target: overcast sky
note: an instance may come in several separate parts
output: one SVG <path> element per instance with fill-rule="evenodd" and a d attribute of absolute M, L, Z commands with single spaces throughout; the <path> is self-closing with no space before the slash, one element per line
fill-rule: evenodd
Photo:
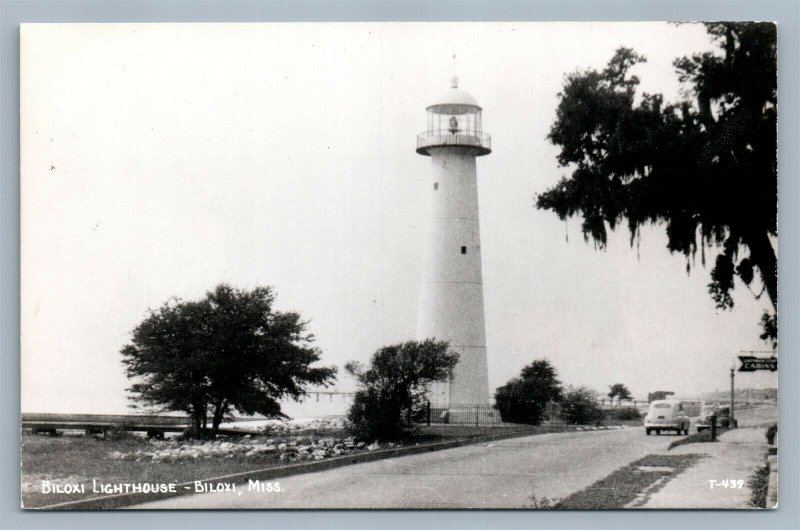
<path fill-rule="evenodd" d="M 546 140 L 566 72 L 603 67 L 618 46 L 630 46 L 649 60 L 635 69 L 645 91 L 664 93 L 668 101 L 680 97 L 672 59 L 713 48 L 702 26 L 635 23 L 356 24 L 29 25 L 22 29 L 22 410 L 49 412 L 127 412 L 126 385 L 119 351 L 148 310 L 173 296 L 194 300 L 222 281 L 238 287 L 274 286 L 279 310 L 297 310 L 310 321 L 326 365 L 367 359 L 377 347 L 415 337 L 430 158 L 415 154 L 415 137 L 426 125 L 425 108 L 454 72 L 483 108 L 484 130 L 492 135 L 493 153 L 477 161 L 490 389 L 503 384 L 533 359 L 549 357 L 564 383 L 587 385 L 604 392 L 611 383 L 624 382 L 638 398 L 657 388 L 688 396 L 728 387 L 730 359 L 741 350 L 764 350 L 757 323 L 768 301 L 756 301 L 744 285 L 736 283 L 734 312 L 719 312 L 705 290 L 710 277 L 698 259 L 688 276 L 685 257 L 668 253 L 662 227 L 643 231 L 640 246 L 630 247 L 627 231 L 613 234 L 604 253 L 582 239 L 579 219 L 565 223 L 534 207 L 535 197 L 570 171 L 556 165 L 557 149 Z M 774 373 L 739 374 L 736 386 L 775 386 Z M 342 377 L 338 388 L 351 389 L 353 384 Z"/>

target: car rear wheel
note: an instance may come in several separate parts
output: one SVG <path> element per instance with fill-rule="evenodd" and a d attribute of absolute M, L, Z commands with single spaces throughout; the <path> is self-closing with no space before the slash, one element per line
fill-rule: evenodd
<path fill-rule="evenodd" d="M 655 431 L 656 435 L 660 435 L 661 431 L 660 429 L 656 429 Z"/>
<path fill-rule="evenodd" d="M 646 435 L 651 435 L 651 430 L 650 428 L 646 428 Z"/>

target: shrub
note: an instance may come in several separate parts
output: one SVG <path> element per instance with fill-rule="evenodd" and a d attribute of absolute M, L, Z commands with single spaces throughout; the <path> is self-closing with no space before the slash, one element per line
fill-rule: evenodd
<path fill-rule="evenodd" d="M 603 417 L 603 412 L 599 406 L 598 401 L 598 392 L 583 386 L 579 387 L 569 387 L 562 402 L 562 414 L 567 421 L 576 424 L 588 424 L 600 421 Z"/>
<path fill-rule="evenodd" d="M 771 424 L 768 428 L 766 432 L 766 438 L 769 444 L 773 445 L 776 443 L 778 427 L 777 424 Z"/>
<path fill-rule="evenodd" d="M 497 388 L 495 396 L 495 408 L 499 410 L 502 422 L 507 422 L 537 425 L 541 422 L 546 404 L 551 401 L 556 401 L 560 399 L 562 390 L 555 369 L 547 359 L 537 360 L 523 368 L 519 377 L 510 380 L 507 384 Z"/>
<path fill-rule="evenodd" d="M 765 464 L 757 469 L 748 481 L 748 486 L 751 491 L 751 495 L 750 502 L 753 507 L 762 508 L 767 508 L 767 496 L 770 471 L 769 464 Z"/>
<path fill-rule="evenodd" d="M 349 430 L 360 440 L 394 440 L 402 437 L 403 429 L 401 414 L 402 410 L 402 404 L 388 396 L 372 389 L 364 389 L 356 392 L 348 413 L 350 424 Z"/>
<path fill-rule="evenodd" d="M 612 419 L 624 421 L 629 420 L 638 420 L 642 419 L 642 416 L 638 409 L 634 407 L 623 407 L 616 409 L 606 411 L 607 418 Z"/>
<path fill-rule="evenodd" d="M 509 383 L 497 389 L 495 397 L 495 407 L 499 410 L 501 418 L 503 422 L 537 425 L 541 422 L 545 403 L 539 402 L 534 399 L 526 391 L 525 386 L 521 381 L 517 380 Z"/>
<path fill-rule="evenodd" d="M 365 368 L 357 362 L 349 362 L 344 368 L 358 381 L 360 387 L 348 412 L 348 418 L 352 425 L 351 430 L 362 439 L 390 441 L 402 435 L 404 421 L 412 411 L 419 408 L 425 397 L 426 390 L 431 383 L 448 379 L 458 361 L 458 353 L 450 350 L 447 342 L 427 339 L 423 341 L 410 341 L 381 348 L 373 354 L 369 367 Z"/>

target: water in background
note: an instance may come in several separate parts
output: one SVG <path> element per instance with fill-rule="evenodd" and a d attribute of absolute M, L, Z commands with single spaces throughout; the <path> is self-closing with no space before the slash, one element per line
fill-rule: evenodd
<path fill-rule="evenodd" d="M 354 393 L 349 392 L 312 392 L 301 401 L 285 400 L 280 402 L 282 412 L 287 415 L 293 418 L 324 417 L 329 416 L 345 416 L 352 402 Z"/>

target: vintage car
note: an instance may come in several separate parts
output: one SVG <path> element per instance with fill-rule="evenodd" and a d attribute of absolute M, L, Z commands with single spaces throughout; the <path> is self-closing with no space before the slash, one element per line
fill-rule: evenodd
<path fill-rule="evenodd" d="M 730 413 L 730 407 L 713 405 L 714 406 L 704 406 L 701 411 L 700 417 L 696 426 L 698 433 L 711 428 L 711 416 L 713 413 L 716 417 L 716 423 L 719 428 L 731 428 Z M 734 418 L 732 427 L 734 428 L 738 427 L 738 421 Z"/>
<path fill-rule="evenodd" d="M 679 400 L 658 400 L 650 403 L 648 412 L 644 419 L 644 425 L 647 436 L 653 431 L 658 435 L 663 431 L 671 430 L 679 434 L 684 434 L 688 435 L 690 427 L 690 420 L 684 409 L 683 403 Z"/>
<path fill-rule="evenodd" d="M 697 432 L 701 432 L 705 430 L 710 429 L 711 425 L 710 423 L 712 415 L 716 415 L 719 419 L 719 406 L 710 404 L 708 405 L 704 405 L 701 410 L 696 426 Z"/>
<path fill-rule="evenodd" d="M 717 426 L 724 428 L 734 428 L 738 427 L 738 421 L 734 418 L 731 426 L 730 413 L 730 406 L 723 406 L 719 408 L 717 415 Z"/>

